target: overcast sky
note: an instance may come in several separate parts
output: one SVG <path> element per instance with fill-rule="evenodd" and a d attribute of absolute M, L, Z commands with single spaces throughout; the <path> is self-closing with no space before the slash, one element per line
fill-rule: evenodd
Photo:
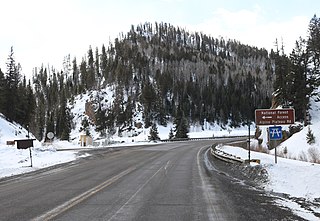
<path fill-rule="evenodd" d="M 121 32 L 127 33 L 131 26 L 146 22 L 166 22 L 179 27 L 185 28 L 189 31 L 200 31 L 211 36 L 229 38 L 238 40 L 242 43 L 265 48 L 270 51 L 274 46 L 275 38 L 284 42 L 286 53 L 290 52 L 296 40 L 301 36 L 306 37 L 309 21 L 314 16 L 320 8 L 320 0 L 177 0 L 49 0 L 0 0 L 0 67 L 5 73 L 7 59 L 12 45 L 14 49 L 16 62 L 20 63 L 24 74 L 31 75 L 33 67 L 49 64 L 57 68 L 61 69 L 63 58 L 69 54 L 73 57 L 77 57 L 78 63 L 88 50 L 89 46 L 101 48 L 102 44 L 108 45 Z"/>

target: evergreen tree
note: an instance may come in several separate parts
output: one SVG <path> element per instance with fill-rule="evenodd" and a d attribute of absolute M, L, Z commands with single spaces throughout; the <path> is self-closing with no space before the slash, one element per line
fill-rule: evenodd
<path fill-rule="evenodd" d="M 315 143 L 315 137 L 311 129 L 310 130 L 310 126 L 309 125 L 307 135 L 306 140 L 307 138 L 307 143 L 310 144 L 310 145 Z"/>
<path fill-rule="evenodd" d="M 69 108 L 67 106 L 67 101 L 65 97 L 64 92 L 62 92 L 62 96 L 61 98 L 60 105 L 58 113 L 57 121 L 56 126 L 56 136 L 62 140 L 68 140 L 70 139 L 71 125 L 71 117 Z"/>
<path fill-rule="evenodd" d="M 95 69 L 95 73 L 97 82 L 94 83 L 98 85 L 99 87 L 100 85 L 101 80 L 100 65 L 100 60 L 98 48 L 96 48 L 95 55 L 95 59 L 94 63 Z"/>
<path fill-rule="evenodd" d="M 307 54 L 305 48 L 304 40 L 301 39 L 300 42 L 296 41 L 296 46 L 290 55 L 291 61 L 292 62 L 291 69 L 291 73 L 290 75 L 292 84 L 291 91 L 292 96 L 290 102 L 295 109 L 295 116 L 298 121 L 304 121 L 306 126 L 306 114 L 308 109 L 309 99 L 310 92 L 307 87 L 308 81 L 307 77 L 308 67 L 307 60 L 308 62 Z"/>
<path fill-rule="evenodd" d="M 310 55 L 310 62 L 312 63 L 312 67 L 311 71 L 315 79 L 318 86 L 319 86 L 320 82 L 320 33 L 320 19 L 319 17 L 318 19 L 316 15 L 314 15 L 309 24 L 308 34 L 309 32 L 309 34 L 307 42 L 308 47 L 308 51 Z"/>
<path fill-rule="evenodd" d="M 174 139 L 174 135 L 173 130 L 174 129 L 170 128 L 169 136 L 168 139 L 170 140 Z"/>
<path fill-rule="evenodd" d="M 108 60 L 107 53 L 104 45 L 102 45 L 101 58 L 100 64 L 101 68 L 100 66 L 101 72 L 101 76 L 105 78 L 104 79 L 108 82 L 108 69 L 107 71 Z"/>
<path fill-rule="evenodd" d="M 278 105 L 281 105 L 286 106 L 290 105 L 290 100 L 291 94 L 289 89 L 290 89 L 287 84 L 291 81 L 289 80 L 290 66 L 290 60 L 286 55 L 284 52 L 284 48 L 283 44 L 281 47 L 281 51 L 280 51 L 277 39 L 276 41 L 276 52 L 271 51 L 271 56 L 274 60 L 275 64 L 275 78 L 273 88 L 274 86 L 274 90 L 277 94 L 277 101 Z"/>
<path fill-rule="evenodd" d="M 149 135 L 148 137 L 149 141 L 155 141 L 160 140 L 158 129 L 156 124 L 154 123 L 153 123 L 150 129 Z"/>
<path fill-rule="evenodd" d="M 11 47 L 10 55 L 9 55 L 7 63 L 6 82 L 5 96 L 4 109 L 4 113 L 7 118 L 11 120 L 16 121 L 18 105 L 19 104 L 19 100 L 18 87 L 20 80 L 20 66 L 16 64 L 14 57 L 13 47 Z"/>
<path fill-rule="evenodd" d="M 148 81 L 144 86 L 141 93 L 142 93 L 141 95 L 142 101 L 144 105 L 144 111 L 145 127 L 149 127 L 154 119 L 154 115 L 153 117 L 156 100 L 156 94 L 154 90 L 153 85 Z"/>
<path fill-rule="evenodd" d="M 89 88 L 88 81 L 88 80 L 87 63 L 85 59 L 83 59 L 80 65 L 80 66 L 81 81 L 79 87 L 79 92 L 83 92 Z"/>
<path fill-rule="evenodd" d="M 178 109 L 174 122 L 175 126 L 175 138 L 188 138 L 188 126 L 187 119 L 185 117 L 184 113 L 179 106 Z"/>
<path fill-rule="evenodd" d="M 3 73 L 0 68 L 0 113 L 4 113 L 6 111 L 5 107 L 6 97 L 5 98 L 6 92 L 6 85 L 4 73 Z"/>
<path fill-rule="evenodd" d="M 91 46 L 89 48 L 88 55 L 88 59 L 87 76 L 87 89 L 92 89 L 96 84 L 95 68 L 94 61 L 93 52 Z"/>
<path fill-rule="evenodd" d="M 72 63 L 73 63 L 72 69 L 73 69 L 72 73 L 73 85 L 73 95 L 77 95 L 79 92 L 79 79 L 80 81 L 79 77 L 80 73 L 79 75 L 79 68 L 78 68 L 76 59 L 75 57 Z"/>
<path fill-rule="evenodd" d="M 99 132 L 101 137 L 105 137 L 106 135 L 107 123 L 106 110 L 102 110 L 101 106 L 100 104 L 97 111 L 96 111 L 95 115 L 96 123 L 95 121 L 96 127 L 96 131 Z"/>

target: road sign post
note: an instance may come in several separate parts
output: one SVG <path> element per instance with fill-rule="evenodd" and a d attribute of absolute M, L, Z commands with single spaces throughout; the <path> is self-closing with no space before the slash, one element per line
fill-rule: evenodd
<path fill-rule="evenodd" d="M 275 163 L 277 163 L 277 153 L 276 142 L 274 141 L 281 140 L 282 138 L 282 127 L 280 126 L 272 126 L 274 127 L 269 127 L 269 135 L 270 145 L 274 145 L 275 153 Z"/>

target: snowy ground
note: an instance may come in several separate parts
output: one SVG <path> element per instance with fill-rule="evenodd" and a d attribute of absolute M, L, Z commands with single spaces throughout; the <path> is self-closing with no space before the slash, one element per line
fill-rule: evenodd
<path fill-rule="evenodd" d="M 287 194 L 289 198 L 302 198 L 309 202 L 315 204 L 310 208 L 313 212 L 320 213 L 320 203 L 315 202 L 316 200 L 320 200 L 320 190 L 319 186 L 320 176 L 320 164 L 317 164 L 277 157 L 277 164 L 275 164 L 275 158 L 273 155 L 251 151 L 251 159 L 260 159 L 262 165 L 267 171 L 269 175 L 269 181 L 265 186 L 266 191 L 277 194 L 278 193 L 282 193 Z M 320 220 L 309 211 L 303 208 L 293 200 L 288 200 L 288 199 L 279 197 L 277 203 L 290 208 L 298 215 L 308 220 Z M 243 159 L 247 159 L 248 155 L 248 151 L 242 148 L 230 146 L 223 146 L 220 147 L 223 151 L 240 157 Z"/>

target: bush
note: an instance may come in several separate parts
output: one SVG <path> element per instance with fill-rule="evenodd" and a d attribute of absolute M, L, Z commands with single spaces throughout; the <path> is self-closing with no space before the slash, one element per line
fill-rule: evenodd
<path fill-rule="evenodd" d="M 314 147 L 310 147 L 308 150 L 309 158 L 310 156 L 310 161 L 313 163 L 320 163 L 320 153 L 318 149 Z"/>
<path fill-rule="evenodd" d="M 303 151 L 301 151 L 300 155 L 299 153 L 299 158 L 297 158 L 301 161 L 308 162 L 308 158 L 305 152 Z"/>

